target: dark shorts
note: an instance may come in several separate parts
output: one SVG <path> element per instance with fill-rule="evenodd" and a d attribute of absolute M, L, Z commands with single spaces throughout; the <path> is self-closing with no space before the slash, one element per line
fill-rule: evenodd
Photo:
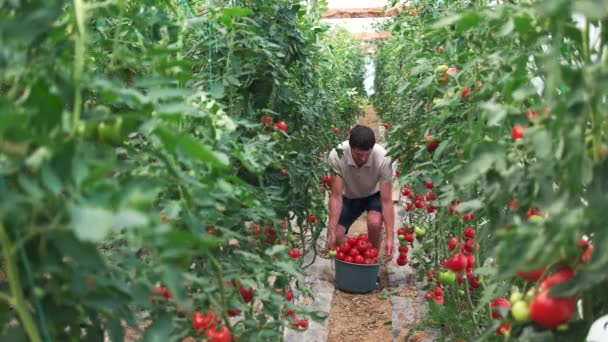
<path fill-rule="evenodd" d="M 375 211 L 382 212 L 381 205 L 380 192 L 376 192 L 376 193 L 364 198 L 350 199 L 343 196 L 342 209 L 339 220 L 338 224 L 345 227 L 347 232 L 355 220 L 359 218 L 364 211 Z"/>

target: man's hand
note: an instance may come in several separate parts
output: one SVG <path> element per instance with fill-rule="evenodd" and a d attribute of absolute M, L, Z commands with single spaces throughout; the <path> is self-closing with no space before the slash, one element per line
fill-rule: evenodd
<path fill-rule="evenodd" d="M 334 246 L 336 241 L 335 230 L 330 227 L 329 226 L 327 230 L 326 245 L 326 249 L 327 251 L 331 250 Z"/>
<path fill-rule="evenodd" d="M 392 258 L 394 250 L 394 240 L 393 236 L 389 236 L 391 237 L 387 237 L 384 246 L 385 244 L 385 257 L 390 260 Z"/>

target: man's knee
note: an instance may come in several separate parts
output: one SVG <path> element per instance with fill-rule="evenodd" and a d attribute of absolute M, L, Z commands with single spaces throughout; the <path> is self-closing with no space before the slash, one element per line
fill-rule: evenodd
<path fill-rule="evenodd" d="M 371 212 L 368 212 L 368 221 L 367 219 L 368 229 L 371 230 L 376 231 L 380 231 L 382 228 L 382 217 L 381 213 L 373 211 L 369 211 Z"/>

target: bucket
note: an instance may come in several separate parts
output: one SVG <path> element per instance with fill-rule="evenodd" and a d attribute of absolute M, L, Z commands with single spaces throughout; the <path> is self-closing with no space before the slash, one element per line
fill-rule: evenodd
<path fill-rule="evenodd" d="M 371 265 L 350 263 L 335 259 L 335 272 L 336 288 L 349 293 L 367 293 L 373 291 L 377 286 L 376 282 L 380 267 L 380 263 Z"/>

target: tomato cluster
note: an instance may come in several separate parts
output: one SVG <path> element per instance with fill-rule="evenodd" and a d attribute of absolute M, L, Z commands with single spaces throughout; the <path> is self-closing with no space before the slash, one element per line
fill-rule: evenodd
<path fill-rule="evenodd" d="M 379 263 L 379 253 L 377 248 L 375 248 L 369 240 L 367 234 L 361 234 L 355 237 L 353 236 L 346 238 L 348 239 L 341 244 L 333 247 L 336 259 L 349 263 L 370 265 Z"/>

